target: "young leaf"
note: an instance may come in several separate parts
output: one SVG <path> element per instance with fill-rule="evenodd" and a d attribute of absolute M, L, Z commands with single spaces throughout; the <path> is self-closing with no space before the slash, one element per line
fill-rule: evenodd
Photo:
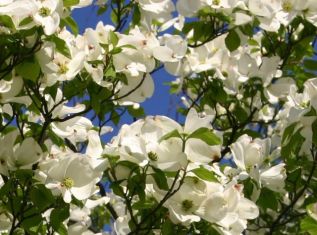
<path fill-rule="evenodd" d="M 213 172 L 208 170 L 208 169 L 201 167 L 199 168 L 197 168 L 191 171 L 196 175 L 196 176 L 203 180 L 213 182 L 218 182 L 218 181 Z"/>
<path fill-rule="evenodd" d="M 134 106 L 128 106 L 128 113 L 132 116 L 136 118 L 144 117 L 145 115 L 144 109 L 141 107 L 140 107 L 136 109 L 132 107 Z"/>
<path fill-rule="evenodd" d="M 115 47 L 118 43 L 119 39 L 115 32 L 111 31 L 109 31 L 109 35 L 111 44 Z"/>
<path fill-rule="evenodd" d="M 58 37 L 54 35 L 53 35 L 48 38 L 50 42 L 51 41 L 54 42 L 55 46 L 56 46 L 56 50 L 60 53 L 69 58 L 71 58 L 70 52 L 68 46 L 67 46 L 65 41 Z"/>
<path fill-rule="evenodd" d="M 13 22 L 11 18 L 12 17 L 10 17 L 6 15 L 0 15 L 0 19 L 1 25 L 9 28 L 15 29 L 14 23 Z"/>
<path fill-rule="evenodd" d="M 213 145 L 217 145 L 221 144 L 221 141 L 219 137 L 213 133 L 210 129 L 203 127 L 201 127 L 188 136 L 187 139 L 192 138 L 194 138 L 199 139 L 203 141 L 207 144 L 212 146 Z"/>
<path fill-rule="evenodd" d="M 31 16 L 24 18 L 19 24 L 19 26 L 23 26 L 28 24 L 32 22 L 33 22 L 33 18 Z"/>
<path fill-rule="evenodd" d="M 306 217 L 302 220 L 300 225 L 302 233 L 303 232 L 307 232 L 311 235 L 317 235 L 317 224 L 316 220 L 315 220 L 312 218 L 308 216 Z"/>
<path fill-rule="evenodd" d="M 120 54 L 118 53 L 122 52 L 122 48 L 120 47 L 117 47 L 113 48 L 110 52 L 110 54 L 114 55 L 115 54 Z"/>
<path fill-rule="evenodd" d="M 70 16 L 67 17 L 62 20 L 62 21 L 65 25 L 69 27 L 71 31 L 76 35 L 74 36 L 78 35 L 79 31 L 78 25 L 77 24 L 75 20 Z"/>
<path fill-rule="evenodd" d="M 161 141 L 165 140 L 172 138 L 176 138 L 174 137 L 179 138 L 181 138 L 181 136 L 177 129 L 174 130 L 166 134 L 160 138 L 159 142 L 163 142 Z"/>
<path fill-rule="evenodd" d="M 81 1 L 79 0 L 63 0 L 63 3 L 64 7 L 70 7 L 76 5 Z"/>

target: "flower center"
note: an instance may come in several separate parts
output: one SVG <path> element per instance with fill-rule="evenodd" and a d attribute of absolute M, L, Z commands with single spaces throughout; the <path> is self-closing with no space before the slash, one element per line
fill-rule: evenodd
<path fill-rule="evenodd" d="M 199 182 L 199 179 L 196 177 L 191 178 L 193 179 L 193 183 L 196 184 L 200 183 Z"/>
<path fill-rule="evenodd" d="M 213 0 L 212 3 L 214 5 L 219 5 L 220 4 L 220 0 Z"/>
<path fill-rule="evenodd" d="M 68 71 L 68 67 L 64 64 L 59 64 L 59 68 L 58 73 L 63 74 L 64 74 Z"/>
<path fill-rule="evenodd" d="M 291 3 L 292 2 L 286 1 L 285 0 L 282 4 L 282 8 L 285 12 L 289 12 L 292 11 L 293 7 Z"/>
<path fill-rule="evenodd" d="M 158 160 L 158 156 L 157 153 L 151 151 L 151 152 L 148 153 L 148 155 L 149 159 L 153 161 L 157 161 Z"/>
<path fill-rule="evenodd" d="M 67 177 L 63 180 L 62 185 L 62 186 L 66 187 L 68 189 L 72 188 L 74 186 L 74 182 L 73 179 L 72 179 L 68 177 Z"/>
<path fill-rule="evenodd" d="M 39 9 L 39 15 L 43 17 L 46 17 L 50 15 L 51 11 L 50 9 L 46 7 L 43 7 Z"/>
<path fill-rule="evenodd" d="M 308 108 L 309 106 L 309 102 L 307 101 L 303 101 L 300 103 L 300 107 L 304 108 Z"/>
<path fill-rule="evenodd" d="M 186 200 L 182 201 L 182 209 L 186 212 L 188 212 L 193 206 L 193 201 L 189 200 Z"/>

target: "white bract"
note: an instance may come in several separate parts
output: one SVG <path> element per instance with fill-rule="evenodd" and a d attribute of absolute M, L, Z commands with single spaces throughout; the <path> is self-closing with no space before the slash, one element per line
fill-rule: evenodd
<path fill-rule="evenodd" d="M 46 186 L 51 189 L 56 193 L 61 193 L 65 202 L 70 203 L 73 195 L 76 199 L 81 200 L 87 199 L 96 192 L 96 188 L 95 184 L 100 180 L 100 174 L 97 172 L 95 172 L 88 158 L 79 154 L 72 153 L 74 154 L 68 155 L 57 161 L 52 162 L 51 167 L 47 171 L 47 177 Z"/>
<path fill-rule="evenodd" d="M 56 31 L 59 26 L 60 20 L 60 16 L 58 12 L 62 10 L 61 1 L 49 0 L 40 1 L 42 0 L 37 0 L 36 3 L 38 10 L 33 17 L 34 17 L 34 19 L 35 23 L 40 24 L 44 29 L 45 34 L 50 35 L 51 35 L 56 32 Z"/>
<path fill-rule="evenodd" d="M 270 166 L 270 161 L 271 146 L 270 139 L 253 139 L 246 135 L 241 135 L 236 142 L 231 145 L 231 148 L 234 162 L 241 171 L 240 176 L 242 180 L 248 175 L 258 183 L 260 187 L 263 186 L 275 191 L 282 191 L 284 188 L 284 181 L 286 177 L 284 166 L 284 163 L 280 163 L 274 166 Z"/>

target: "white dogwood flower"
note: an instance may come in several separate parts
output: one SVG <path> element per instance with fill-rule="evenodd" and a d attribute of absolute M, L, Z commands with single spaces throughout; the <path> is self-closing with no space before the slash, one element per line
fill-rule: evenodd
<path fill-rule="evenodd" d="M 49 168 L 47 172 L 48 177 L 47 179 L 46 186 L 55 192 L 56 194 L 61 193 L 65 202 L 70 203 L 72 195 L 79 200 L 84 200 L 88 198 L 95 193 L 96 189 L 95 184 L 99 181 L 100 173 L 96 173 L 90 163 L 89 159 L 85 157 L 80 154 L 72 154 L 66 156 L 58 161 Z"/>
<path fill-rule="evenodd" d="M 46 35 L 51 35 L 56 32 L 56 31 L 59 26 L 60 20 L 60 16 L 58 11 L 60 11 L 62 7 L 60 3 L 60 1 L 50 0 L 38 0 L 35 2 L 38 8 L 38 11 L 34 14 L 33 18 L 36 23 L 41 25 L 43 28 Z"/>
<path fill-rule="evenodd" d="M 234 163 L 235 163 L 240 171 L 240 176 L 242 180 L 249 176 L 255 180 L 261 188 L 261 185 L 275 191 L 282 191 L 284 187 L 284 181 L 286 177 L 284 166 L 284 163 L 280 163 L 274 166 L 271 166 L 269 157 L 270 155 L 271 142 L 269 138 L 265 139 L 253 139 L 247 135 L 243 135 L 238 138 L 236 142 L 231 145 L 231 149 L 233 156 Z"/>

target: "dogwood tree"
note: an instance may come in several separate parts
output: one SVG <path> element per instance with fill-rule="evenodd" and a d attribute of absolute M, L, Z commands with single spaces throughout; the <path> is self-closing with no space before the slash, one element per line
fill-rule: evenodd
<path fill-rule="evenodd" d="M 317 86 L 315 53 L 317 18 L 317 4 L 315 0 L 130 0 L 1 0 L 0 8 L 0 234 L 68 234 L 72 235 L 85 234 L 152 235 L 193 234 L 317 234 Z M 163 68 L 175 79 L 169 84 L 171 94 L 177 94 L 183 105 L 176 110 L 186 120 L 182 123 L 165 116 L 147 116 L 142 109 L 142 102 L 151 98 L 156 89 L 151 75 Z M 81 35 L 71 13 L 73 9 L 96 5 L 99 15 L 111 16 L 112 25 L 100 22 L 93 28 L 87 28 Z M 134 120 L 133 124 L 123 124 L 117 134 L 113 134 L 109 124 L 119 125 L 120 117 L 127 112 Z M 110 142 L 105 141 L 104 136 L 113 136 Z M 110 231 L 105 232 L 105 224 L 111 227 Z"/>

